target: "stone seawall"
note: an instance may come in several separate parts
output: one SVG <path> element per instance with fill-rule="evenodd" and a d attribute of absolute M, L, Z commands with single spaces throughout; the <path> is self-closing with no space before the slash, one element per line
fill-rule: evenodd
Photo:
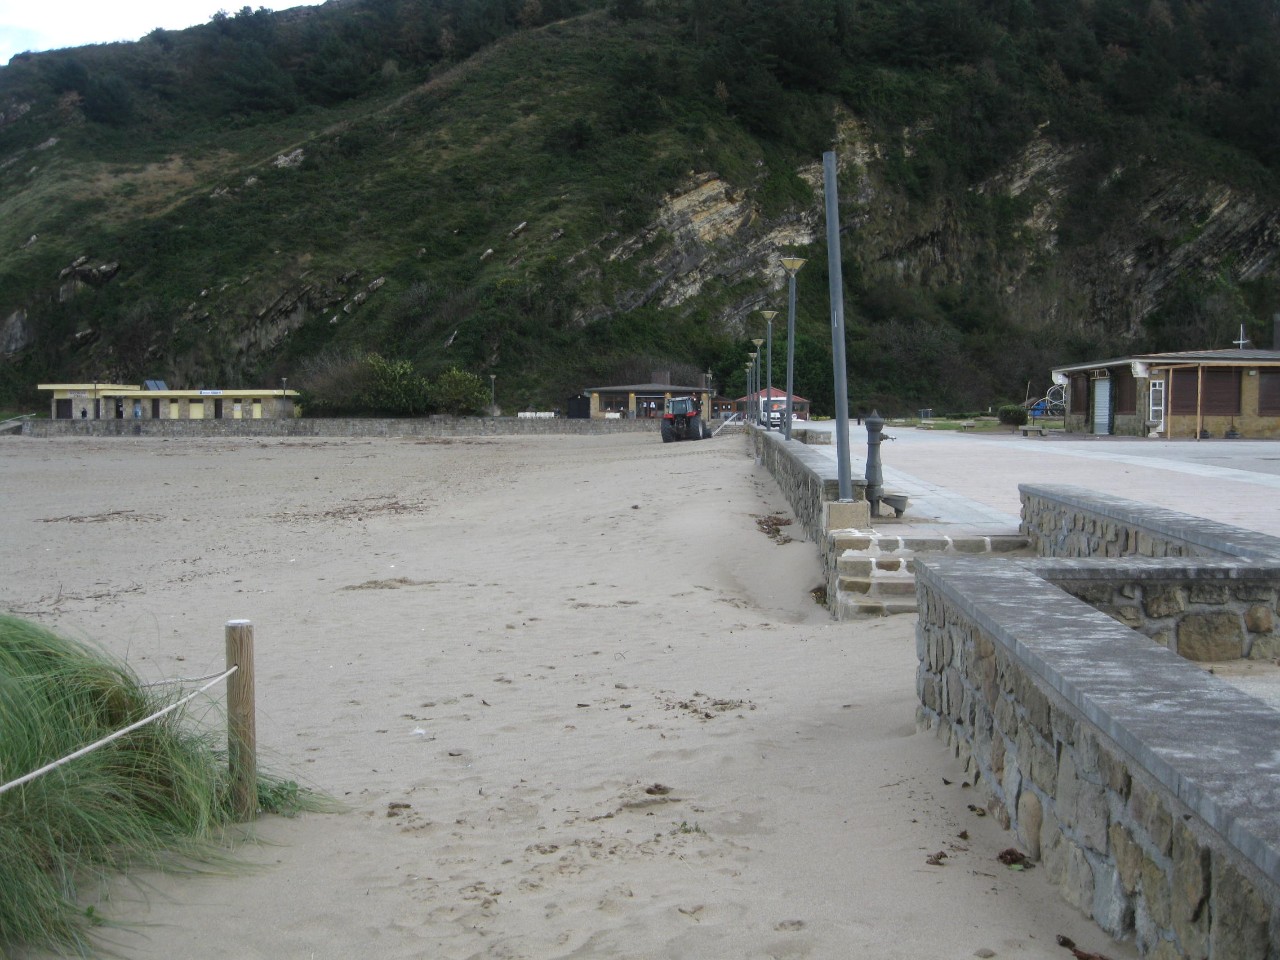
<path fill-rule="evenodd" d="M 916 564 L 920 616 L 917 629 L 919 722 L 940 732 L 969 770 L 991 813 L 1015 831 L 1023 852 L 1038 861 L 1064 897 L 1116 938 L 1133 938 L 1144 957 L 1263 960 L 1280 952 L 1280 714 L 1056 586 L 1050 578 L 1080 581 L 1080 566 L 1056 561 L 986 562 L 969 558 L 921 558 Z"/>
<path fill-rule="evenodd" d="M 823 442 L 810 446 L 807 431 L 794 429 L 791 442 L 786 441 L 780 432 L 748 427 L 747 431 L 749 443 L 757 458 L 772 476 L 810 539 L 821 546 L 826 544 L 827 532 L 824 526 L 824 504 L 839 501 L 839 480 L 835 461 L 812 447 L 829 442 L 829 435 L 822 431 L 813 436 Z M 866 480 L 856 477 L 853 482 L 854 501 L 865 501 Z M 834 560 L 828 557 L 827 567 L 829 572 L 834 571 Z"/>
<path fill-rule="evenodd" d="M 138 436 L 179 438 L 229 437 L 400 437 L 539 435 L 589 435 L 623 433 L 652 432 L 657 440 L 661 421 L 656 419 L 613 419 L 437 417 L 418 418 L 339 418 L 166 420 L 162 419 L 33 420 L 23 423 L 22 434 L 34 437 L 83 436 Z"/>

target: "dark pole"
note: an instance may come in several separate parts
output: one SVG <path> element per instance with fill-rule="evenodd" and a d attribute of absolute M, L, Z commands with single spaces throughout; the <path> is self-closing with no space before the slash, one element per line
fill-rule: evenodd
<path fill-rule="evenodd" d="M 787 355 L 785 439 L 791 441 L 793 415 L 795 314 L 796 308 L 796 274 L 806 261 L 800 258 L 784 257 L 781 262 L 789 277 Z"/>
<path fill-rule="evenodd" d="M 883 491 L 883 481 L 880 450 L 884 423 L 878 412 L 874 411 L 864 419 L 867 435 L 867 454 L 865 476 L 867 483 L 866 495 L 870 508 L 870 515 L 873 519 L 878 516 L 879 504 Z"/>
<path fill-rule="evenodd" d="M 844 340 L 843 291 L 838 213 L 836 156 L 833 150 L 823 154 L 825 206 L 828 246 L 829 286 L 830 295 L 835 389 L 837 461 L 840 501 L 853 500 L 848 429 L 847 379 Z"/>
<path fill-rule="evenodd" d="M 776 311 L 763 311 L 762 314 L 767 322 L 767 355 L 766 365 L 767 377 L 766 381 L 767 385 L 766 402 L 767 412 L 765 420 L 766 430 L 772 430 L 772 413 L 773 409 L 772 394 L 773 387 L 772 380 L 772 325 L 773 319 L 776 315 Z"/>

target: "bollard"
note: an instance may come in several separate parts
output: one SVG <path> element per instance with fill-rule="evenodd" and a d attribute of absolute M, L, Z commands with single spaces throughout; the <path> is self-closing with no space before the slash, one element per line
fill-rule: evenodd
<path fill-rule="evenodd" d="M 227 678 L 228 748 L 232 809 L 240 822 L 256 819 L 258 809 L 257 787 L 253 631 L 252 623 L 246 620 L 232 620 L 225 622 L 226 668 L 238 668 Z"/>
<path fill-rule="evenodd" d="M 875 410 L 864 419 L 867 433 L 867 451 L 865 477 L 867 484 L 866 496 L 870 507 L 870 515 L 873 519 L 879 515 L 879 505 L 883 492 L 883 480 L 880 450 L 884 421 Z"/>

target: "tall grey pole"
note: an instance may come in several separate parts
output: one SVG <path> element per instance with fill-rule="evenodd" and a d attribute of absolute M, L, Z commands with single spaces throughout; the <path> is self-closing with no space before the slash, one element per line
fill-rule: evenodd
<path fill-rule="evenodd" d="M 793 394 L 795 320 L 796 298 L 796 277 L 794 271 L 789 271 L 787 347 L 785 437 L 786 441 L 791 441 L 793 413 Z"/>
<path fill-rule="evenodd" d="M 834 385 L 836 416 L 836 435 L 839 494 L 841 501 L 853 501 L 848 428 L 848 412 L 843 303 L 843 291 L 838 212 L 836 154 L 833 150 L 823 154 L 825 206 L 827 228 L 829 283 L 831 310 Z"/>
<path fill-rule="evenodd" d="M 766 408 L 768 412 L 765 419 L 766 429 L 772 430 L 772 419 L 773 403 L 772 392 L 773 388 L 772 381 L 772 314 L 767 319 L 767 359 L 766 363 L 767 379 Z"/>

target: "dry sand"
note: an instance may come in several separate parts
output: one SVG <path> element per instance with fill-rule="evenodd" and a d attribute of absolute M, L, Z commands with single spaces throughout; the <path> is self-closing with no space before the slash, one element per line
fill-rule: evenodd
<path fill-rule="evenodd" d="M 260 820 L 237 855 L 258 868 L 227 877 L 147 877 L 143 892 L 120 884 L 104 909 L 136 926 L 110 936 L 128 958 L 853 958 L 1071 957 L 1054 935 L 1115 958 L 1133 957 L 1060 900 L 1042 870 L 1012 872 L 995 859 L 1015 838 L 968 807 L 979 800 L 940 740 L 914 728 L 915 617 L 835 625 L 809 595 L 822 579 L 816 547 L 793 525 L 789 544 L 768 538 L 754 518 L 787 511 L 775 486 L 738 437 L 674 446 L 640 436 L 325 441 L 0 438 L 1 527 L 5 558 L 0 607 L 109 648 L 148 681 L 220 671 L 226 619 L 253 620 L 262 765 L 317 786 L 348 804 L 348 812 Z"/>

